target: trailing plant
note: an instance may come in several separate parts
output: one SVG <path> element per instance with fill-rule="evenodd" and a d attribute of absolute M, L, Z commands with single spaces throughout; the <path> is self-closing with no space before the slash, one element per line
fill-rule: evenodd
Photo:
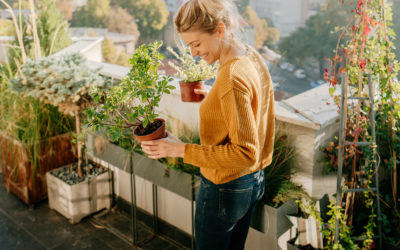
<path fill-rule="evenodd" d="M 170 61 L 169 64 L 172 67 L 177 71 L 176 76 L 180 78 L 184 82 L 195 82 L 202 81 L 210 79 L 215 78 L 217 71 L 218 66 L 210 65 L 205 61 L 201 59 L 197 60 L 192 56 L 188 47 L 183 47 L 179 49 L 179 54 L 174 51 L 170 46 L 166 49 L 171 52 L 181 63 L 181 65 L 178 65 Z"/>
<path fill-rule="evenodd" d="M 110 137 L 112 141 L 119 141 L 123 140 L 130 143 L 133 149 L 134 141 L 134 134 L 133 129 L 137 127 L 142 135 L 151 133 L 154 129 L 158 115 L 156 111 L 162 96 L 165 93 L 169 94 L 171 89 L 176 88 L 168 83 L 173 80 L 167 76 L 162 76 L 158 73 L 158 69 L 164 56 L 158 51 L 163 43 L 159 41 L 154 43 L 144 44 L 137 48 L 135 52 L 130 59 L 131 67 L 130 71 L 120 84 L 113 87 L 107 92 L 98 88 L 92 88 L 91 93 L 97 106 L 86 110 L 88 117 L 87 123 L 95 130 L 102 128 L 106 129 L 106 134 Z"/>
<path fill-rule="evenodd" d="M 346 36 L 350 37 L 347 42 L 337 47 L 329 69 L 326 69 L 325 79 L 330 81 L 331 86 L 330 93 L 334 93 L 338 79 L 343 72 L 347 72 L 348 93 L 360 97 L 368 97 L 368 75 L 372 75 L 374 83 L 379 83 L 374 96 L 375 106 L 374 106 L 376 126 L 376 145 L 369 147 L 361 148 L 356 145 L 347 145 L 344 149 L 344 168 L 348 173 L 345 184 L 350 188 L 361 187 L 368 187 L 373 182 L 376 171 L 371 171 L 371 163 L 375 161 L 373 154 L 375 149 L 379 155 L 378 167 L 381 177 L 379 198 L 383 204 L 382 209 L 383 215 L 380 219 L 383 224 L 384 239 L 393 244 L 399 244 L 400 233 L 400 215 L 398 205 L 400 201 L 398 197 L 399 174 L 397 170 L 397 163 L 399 159 L 400 141 L 400 86 L 396 78 L 400 67 L 393 52 L 393 41 L 395 34 L 391 28 L 392 24 L 391 6 L 385 0 L 358 0 L 353 10 L 354 18 L 343 30 L 338 43 Z M 344 107 L 344 114 L 347 118 L 347 122 L 344 135 L 344 139 L 348 141 L 371 141 L 371 125 L 369 121 L 371 113 L 368 101 L 359 100 Z M 345 196 L 344 202 L 348 225 L 352 225 L 354 219 L 365 222 L 368 217 L 368 223 L 364 228 L 367 239 L 365 245 L 372 241 L 375 214 L 376 210 L 371 199 L 379 194 L 372 192 L 360 196 L 350 193 Z M 369 210 L 368 216 L 357 211 L 356 203 L 365 205 Z M 335 96 L 336 104 L 340 107 L 339 96 Z M 338 157 L 328 153 L 328 157 L 334 158 Z M 390 222 L 387 218 L 394 218 Z M 360 229 L 360 225 L 355 225 Z"/>
<path fill-rule="evenodd" d="M 78 174 L 81 179 L 83 175 L 81 166 L 82 164 L 82 148 L 84 139 L 82 138 L 80 117 L 82 112 L 90 103 L 91 99 L 88 93 L 90 88 L 97 87 L 107 87 L 108 81 L 99 75 L 99 70 L 91 70 L 85 65 L 85 60 L 81 55 L 74 54 L 58 57 L 51 57 L 34 60 L 29 60 L 23 65 L 20 73 L 21 76 L 13 78 L 10 83 L 13 90 L 23 94 L 28 97 L 32 97 L 42 102 L 57 106 L 60 111 L 66 114 L 75 116 L 75 125 L 78 165 Z"/>
<path fill-rule="evenodd" d="M 344 216 L 344 210 L 340 205 L 339 207 L 333 199 L 328 206 L 328 211 L 326 212 L 326 216 L 321 214 L 316 207 L 315 203 L 307 201 L 297 200 L 301 210 L 305 214 L 311 216 L 316 220 L 319 226 L 324 239 L 324 249 L 338 249 L 342 250 L 353 249 L 360 249 L 358 245 L 355 242 L 352 236 L 352 229 L 346 224 L 347 219 L 345 214 Z M 336 220 L 339 220 L 339 231 L 340 239 L 336 244 L 335 242 Z"/>

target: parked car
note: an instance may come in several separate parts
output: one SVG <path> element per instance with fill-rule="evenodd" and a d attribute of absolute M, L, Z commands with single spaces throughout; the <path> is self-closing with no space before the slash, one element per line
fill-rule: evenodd
<path fill-rule="evenodd" d="M 295 70 L 295 66 L 289 63 L 288 64 L 288 65 L 286 69 L 287 71 L 292 72 Z"/>
<path fill-rule="evenodd" d="M 306 74 L 304 70 L 302 69 L 297 69 L 294 73 L 294 74 L 296 77 L 297 78 L 302 79 L 306 78 Z"/>
<path fill-rule="evenodd" d="M 318 80 L 316 81 L 312 81 L 310 84 L 311 87 L 314 88 L 322 85 L 325 84 L 329 83 L 323 80 Z"/>
<path fill-rule="evenodd" d="M 283 69 L 287 69 L 287 68 L 289 64 L 290 63 L 284 62 L 283 61 L 280 65 L 280 68 Z"/>

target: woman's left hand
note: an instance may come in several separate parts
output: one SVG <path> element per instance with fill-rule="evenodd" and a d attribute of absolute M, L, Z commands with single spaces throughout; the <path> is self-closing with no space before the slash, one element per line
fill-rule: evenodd
<path fill-rule="evenodd" d="M 149 158 L 154 159 L 158 159 L 168 157 L 178 157 L 183 158 L 184 156 L 185 143 L 184 143 L 174 136 L 171 133 L 167 132 L 167 137 L 162 139 L 149 141 L 145 141 L 141 142 L 141 146 L 144 153 L 146 153 Z"/>

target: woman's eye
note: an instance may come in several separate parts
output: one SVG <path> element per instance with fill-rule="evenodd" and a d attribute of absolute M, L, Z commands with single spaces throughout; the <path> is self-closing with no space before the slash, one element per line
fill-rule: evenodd
<path fill-rule="evenodd" d="M 200 45 L 200 43 L 193 45 L 193 47 L 199 47 Z"/>

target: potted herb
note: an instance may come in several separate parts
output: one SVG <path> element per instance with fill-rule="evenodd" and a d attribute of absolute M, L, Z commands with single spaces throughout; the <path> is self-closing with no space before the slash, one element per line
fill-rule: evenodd
<path fill-rule="evenodd" d="M 165 120 L 158 117 L 156 110 L 163 94 L 165 93 L 169 94 L 171 89 L 176 88 L 168 83 L 173 80 L 171 77 L 158 75 L 158 69 L 164 56 L 158 50 L 162 45 L 162 41 L 146 44 L 144 44 L 137 48 L 130 60 L 131 68 L 128 74 L 119 85 L 115 86 L 106 92 L 95 88 L 92 93 L 94 100 L 100 104 L 96 107 L 91 109 L 87 109 L 88 123 L 94 130 L 98 130 L 100 127 L 104 128 L 113 141 L 117 141 L 124 137 L 132 138 L 132 131 L 136 140 L 143 141 L 158 139 L 166 137 Z"/>
<path fill-rule="evenodd" d="M 180 83 L 181 97 L 182 102 L 199 102 L 203 100 L 204 96 L 195 93 L 194 90 L 203 88 L 203 81 L 214 78 L 216 75 L 217 70 L 215 66 L 209 65 L 203 60 L 198 61 L 194 58 L 191 55 L 188 47 L 184 47 L 180 49 L 180 55 L 174 51 L 171 47 L 166 48 L 181 62 L 181 65 L 178 65 L 172 62 L 168 62 L 170 66 L 177 70 L 176 76 L 181 79 Z"/>
<path fill-rule="evenodd" d="M 107 81 L 99 76 L 98 72 L 91 70 L 85 65 L 85 61 L 83 57 L 75 54 L 59 57 L 50 57 L 34 60 L 29 60 L 22 66 L 21 77 L 14 78 L 11 82 L 11 88 L 18 92 L 24 93 L 25 96 L 36 98 L 42 102 L 57 106 L 60 111 L 66 114 L 75 115 L 75 138 L 76 148 L 75 153 L 79 161 L 74 164 L 51 171 L 46 174 L 49 197 L 49 203 L 50 207 L 56 210 L 68 218 L 74 223 L 79 221 L 88 214 L 110 207 L 110 193 L 108 181 L 108 175 L 104 168 L 97 168 L 92 164 L 87 164 L 83 167 L 83 157 L 82 153 L 83 143 L 83 134 L 81 131 L 81 116 L 83 109 L 89 105 L 91 99 L 88 93 L 89 89 L 93 87 L 102 87 L 106 86 Z"/>

